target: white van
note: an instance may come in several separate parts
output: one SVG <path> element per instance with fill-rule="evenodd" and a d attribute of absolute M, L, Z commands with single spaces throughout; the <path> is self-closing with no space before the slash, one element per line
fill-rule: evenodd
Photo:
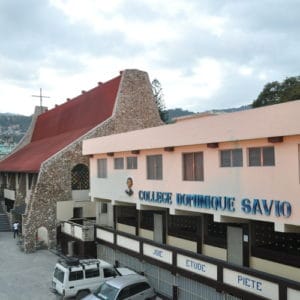
<path fill-rule="evenodd" d="M 135 273 L 134 271 L 124 268 L 116 269 L 111 264 L 99 259 L 87 259 L 81 260 L 73 258 L 66 258 L 64 259 L 59 259 L 55 267 L 52 282 L 52 291 L 64 297 L 76 297 L 76 299 L 81 299 L 88 294 L 96 289 L 100 283 L 109 279 L 125 274 Z"/>

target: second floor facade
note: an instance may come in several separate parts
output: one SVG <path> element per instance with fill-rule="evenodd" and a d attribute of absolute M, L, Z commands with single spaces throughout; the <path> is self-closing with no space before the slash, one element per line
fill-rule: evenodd
<path fill-rule="evenodd" d="M 137 209 L 150 206 L 169 209 L 171 214 L 181 211 L 214 214 L 214 221 L 230 221 L 230 218 L 274 222 L 276 231 L 298 231 L 300 224 L 300 129 L 293 118 L 297 118 L 294 112 L 300 109 L 300 101 L 279 105 L 270 108 L 256 109 L 251 111 L 189 119 L 173 124 L 95 139 L 84 142 L 83 153 L 90 156 L 91 200 L 107 199 L 114 205 L 122 202 L 136 205 Z M 245 123 L 240 123 L 241 114 Z M 276 118 L 279 113 L 282 119 Z M 258 121 L 252 120 L 255 115 Z"/>

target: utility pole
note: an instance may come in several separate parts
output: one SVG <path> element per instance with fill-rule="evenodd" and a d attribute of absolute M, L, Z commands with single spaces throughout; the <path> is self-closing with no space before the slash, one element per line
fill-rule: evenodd
<path fill-rule="evenodd" d="M 39 97 L 40 99 L 40 106 L 42 109 L 42 104 L 43 98 L 51 98 L 48 96 L 43 96 L 42 93 L 42 88 L 40 88 L 40 95 L 32 95 L 32 97 Z"/>

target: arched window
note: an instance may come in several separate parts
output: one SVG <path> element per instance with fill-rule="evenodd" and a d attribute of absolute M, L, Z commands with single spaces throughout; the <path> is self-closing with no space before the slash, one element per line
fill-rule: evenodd
<path fill-rule="evenodd" d="M 77 164 L 72 170 L 71 176 L 72 190 L 88 190 L 89 188 L 89 170 L 87 166 L 83 164 Z"/>

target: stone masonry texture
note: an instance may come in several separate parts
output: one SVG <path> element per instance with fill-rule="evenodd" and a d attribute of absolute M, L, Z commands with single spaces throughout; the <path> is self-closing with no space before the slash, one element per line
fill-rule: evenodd
<path fill-rule="evenodd" d="M 23 220 L 24 247 L 26 252 L 32 252 L 35 248 L 35 238 L 38 228 L 45 227 L 48 231 L 49 243 L 49 247 L 55 246 L 56 240 L 56 229 L 57 225 L 56 210 L 56 205 L 57 201 L 71 201 L 72 197 L 71 182 L 71 171 L 73 167 L 80 163 L 87 165 L 89 164 L 89 158 L 82 155 L 82 141 L 86 139 L 109 135 L 134 130 L 162 125 L 154 99 L 150 82 L 147 73 L 137 70 L 125 70 L 123 72 L 113 113 L 111 117 L 65 148 L 50 158 L 42 164 L 35 187 L 32 191 L 30 199 Z"/>

